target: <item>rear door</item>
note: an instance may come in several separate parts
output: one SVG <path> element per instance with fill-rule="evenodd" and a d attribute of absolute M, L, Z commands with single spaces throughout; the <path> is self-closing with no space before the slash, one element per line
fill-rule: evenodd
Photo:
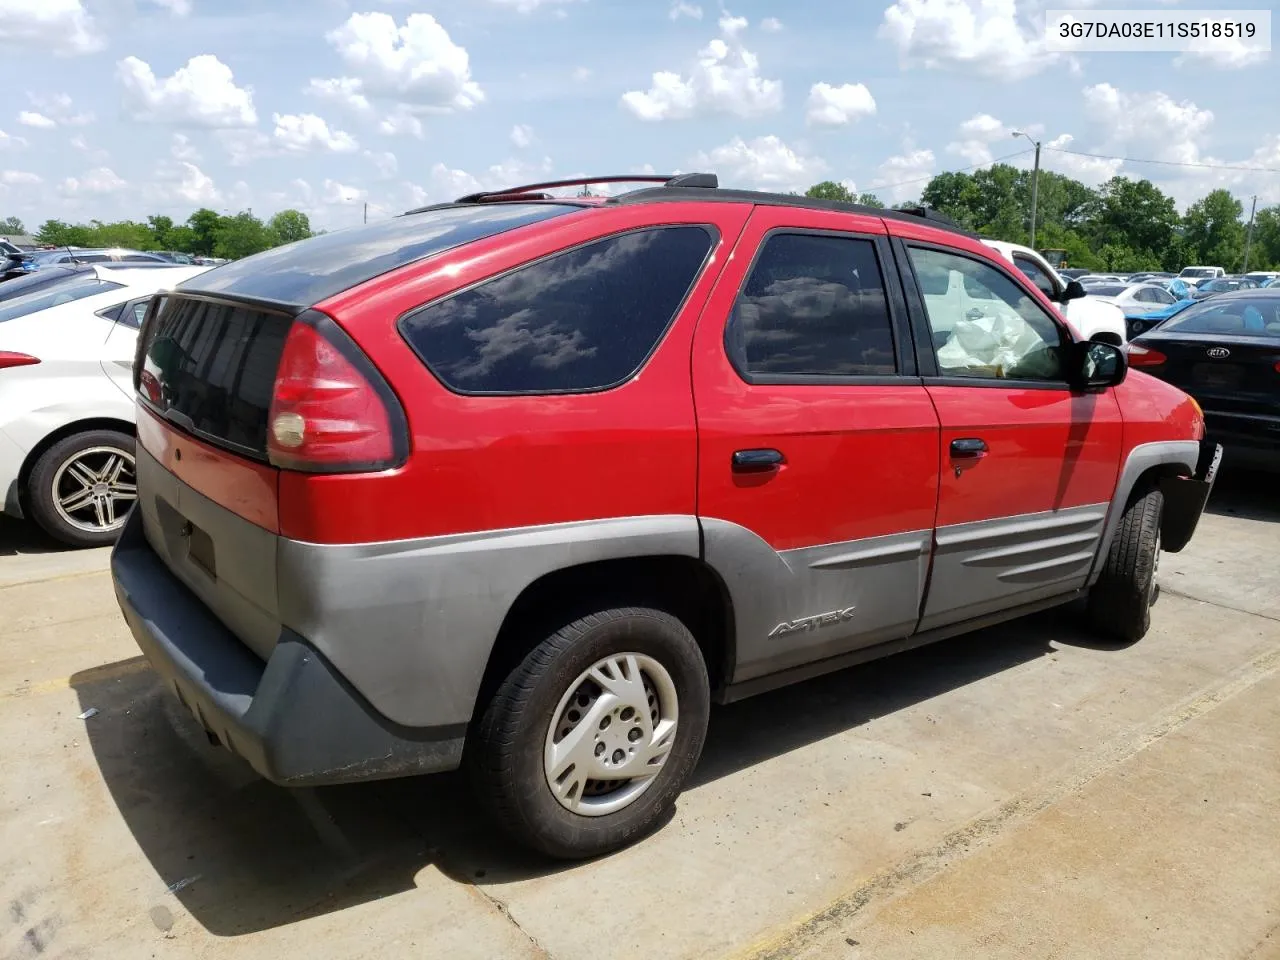
<path fill-rule="evenodd" d="M 693 371 L 699 447 L 698 507 L 707 560 L 722 576 L 734 603 L 737 635 L 735 682 L 909 634 L 915 627 L 927 571 L 938 485 L 938 419 L 916 372 L 911 337 L 885 229 L 879 218 L 797 208 L 756 207 L 703 313 L 694 338 Z"/>
<path fill-rule="evenodd" d="M 895 224 L 893 229 L 912 239 L 895 242 L 913 312 L 922 375 L 942 426 L 937 453 L 941 464 L 934 562 L 920 630 L 940 627 L 1066 592 L 1084 584 L 1098 544 L 1118 474 L 1122 440 L 1122 422 L 1114 393 L 1086 394 L 1073 392 L 1066 382 L 1064 358 L 1072 337 L 1058 317 L 1031 294 L 1026 280 L 993 259 L 941 243 L 937 231 Z M 943 296 L 960 286 L 965 296 Z"/>

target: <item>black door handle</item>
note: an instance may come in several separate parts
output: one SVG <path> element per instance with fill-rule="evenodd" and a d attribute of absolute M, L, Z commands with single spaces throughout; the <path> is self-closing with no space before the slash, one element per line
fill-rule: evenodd
<path fill-rule="evenodd" d="M 950 445 L 950 454 L 953 459 L 973 459 L 981 457 L 988 452 L 987 444 L 981 438 L 960 438 L 952 441 Z"/>
<path fill-rule="evenodd" d="M 732 454 L 732 469 L 736 472 L 761 472 L 771 470 L 779 466 L 785 462 L 785 458 L 780 451 L 770 448 L 739 450 Z"/>

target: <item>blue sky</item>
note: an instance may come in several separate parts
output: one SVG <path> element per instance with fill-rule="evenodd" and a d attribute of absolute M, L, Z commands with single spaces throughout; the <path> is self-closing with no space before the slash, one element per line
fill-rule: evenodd
<path fill-rule="evenodd" d="M 156 211 L 183 218 L 196 206 L 264 214 L 292 205 L 307 212 L 319 228 L 357 223 L 366 201 L 374 218 L 481 188 L 584 173 L 714 170 L 725 184 L 795 190 L 831 178 L 895 201 L 915 197 L 931 174 L 979 165 L 1030 146 L 1010 133 L 1027 129 L 1048 145 L 1124 157 L 1280 168 L 1280 69 L 1274 56 L 1226 46 L 1208 53 L 1050 53 L 1041 38 L 1045 9 L 1091 6 L 1083 0 L 736 0 L 725 7 L 699 0 L 370 0 L 0 0 L 0 38 L 11 92 L 0 115 L 0 216 L 18 215 L 32 228 L 44 219 L 139 218 Z M 1115 173 L 1150 177 L 1184 204 L 1216 186 L 1280 203 L 1280 174 L 1122 163 L 1045 150 L 1043 166 L 1096 184 Z M 1130 0 L 1106 5 L 1168 12 L 1176 3 Z M 1239 7 L 1197 0 L 1196 9 Z"/>

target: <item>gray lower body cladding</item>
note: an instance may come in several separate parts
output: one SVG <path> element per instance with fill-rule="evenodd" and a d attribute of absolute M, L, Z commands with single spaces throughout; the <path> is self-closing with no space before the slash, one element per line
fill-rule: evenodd
<path fill-rule="evenodd" d="M 117 600 L 136 641 L 161 679 L 210 733 L 270 781 L 293 786 L 328 784 L 451 770 L 459 765 L 465 736 L 465 725 L 409 729 L 397 727 L 371 707 L 306 640 L 284 629 L 265 663 L 234 634 L 170 570 L 146 541 L 140 511 L 133 511 L 111 557 Z"/>
<path fill-rule="evenodd" d="M 761 688 L 770 676 L 892 652 L 908 638 L 934 638 L 988 622 L 995 616 L 1076 594 L 1088 586 L 1130 492 L 1142 470 L 1161 463 L 1189 475 L 1201 454 L 1199 443 L 1139 446 L 1125 466 L 1113 502 L 778 552 L 744 526 L 687 515 L 628 517 L 357 545 L 322 545 L 289 540 L 254 526 L 187 487 L 139 451 L 144 493 L 112 557 L 119 604 L 139 644 L 164 680 L 209 730 L 271 780 L 290 784 L 325 783 L 447 770 L 457 766 L 491 650 L 506 617 L 521 593 L 542 577 L 572 567 L 616 559 L 673 556 L 703 560 L 723 582 L 734 614 L 732 685 Z M 211 575 L 194 555 L 186 521 L 210 535 Z M 1203 505 L 1203 486 L 1191 490 L 1195 519 Z"/>

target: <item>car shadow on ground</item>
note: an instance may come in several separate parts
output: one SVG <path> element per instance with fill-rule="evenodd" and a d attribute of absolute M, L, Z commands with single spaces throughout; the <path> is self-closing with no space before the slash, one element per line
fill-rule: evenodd
<path fill-rule="evenodd" d="M 287 790 L 264 782 L 223 749 L 211 746 L 194 721 L 148 669 L 122 673 L 109 664 L 71 677 L 82 707 L 100 711 L 85 727 L 103 779 L 130 832 L 158 875 L 191 914 L 214 935 L 235 936 L 284 925 L 413 889 L 421 871 L 434 869 L 459 882 L 481 885 L 545 875 L 573 867 L 527 854 L 498 833 L 478 811 L 461 774 L 306 790 Z M 1052 652 L 1056 641 L 1071 643 L 1079 632 L 1073 613 L 1050 612 L 845 670 L 713 710 L 707 744 L 691 786 L 703 785 L 771 758 Z"/>
<path fill-rule="evenodd" d="M 69 552 L 75 549 L 59 542 L 50 537 L 33 522 L 21 521 L 8 516 L 0 516 L 0 556 L 34 555 L 65 551 Z"/>
<path fill-rule="evenodd" d="M 1208 513 L 1276 523 L 1280 521 L 1280 499 L 1274 495 L 1280 484 L 1280 479 L 1277 475 L 1264 472 L 1232 469 L 1229 462 L 1225 462 L 1206 509 Z"/>

